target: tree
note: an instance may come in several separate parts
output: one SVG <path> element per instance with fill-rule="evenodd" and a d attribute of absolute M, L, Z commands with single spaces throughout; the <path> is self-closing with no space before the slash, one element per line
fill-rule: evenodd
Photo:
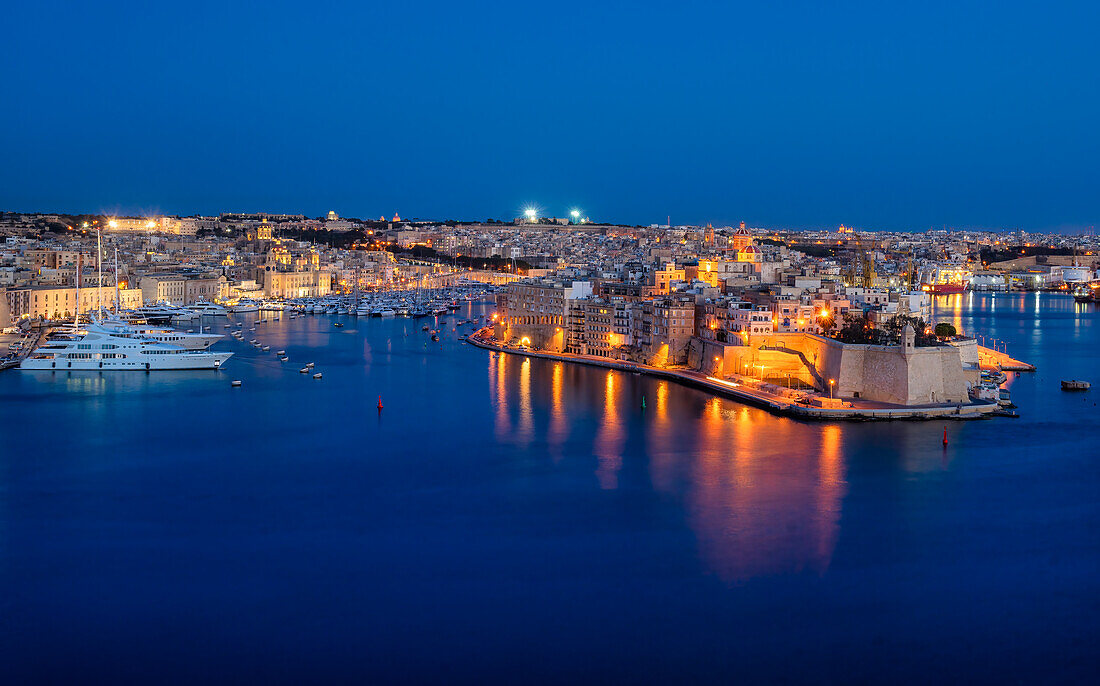
<path fill-rule="evenodd" d="M 957 331 L 956 327 L 949 323 L 945 322 L 937 323 L 934 329 L 934 332 L 937 337 L 941 339 L 951 338 L 957 335 Z"/>
<path fill-rule="evenodd" d="M 885 339 L 881 344 L 890 345 L 897 345 L 901 343 L 902 332 L 907 324 L 913 327 L 915 335 L 915 346 L 920 347 L 938 345 L 935 337 L 926 333 L 927 326 L 923 319 L 914 316 L 900 315 L 894 315 L 884 325 Z"/>
<path fill-rule="evenodd" d="M 844 324 L 838 332 L 836 338 L 844 343 L 853 344 L 867 344 L 876 342 L 873 326 L 868 316 L 861 311 L 850 311 L 844 315 Z"/>

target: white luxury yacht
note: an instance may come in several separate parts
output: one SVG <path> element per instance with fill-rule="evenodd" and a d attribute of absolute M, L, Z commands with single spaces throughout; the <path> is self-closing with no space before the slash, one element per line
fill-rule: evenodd
<path fill-rule="evenodd" d="M 158 304 L 154 305 L 146 305 L 135 309 L 134 312 L 143 317 L 150 322 L 168 322 L 173 319 L 190 319 L 195 317 L 196 315 L 188 310 L 170 305 L 166 304 Z"/>
<path fill-rule="evenodd" d="M 250 299 L 241 299 L 234 305 L 232 305 L 227 308 L 229 312 L 236 313 L 243 313 L 256 312 L 260 311 L 261 307 L 260 303 Z"/>
<path fill-rule="evenodd" d="M 198 302 L 184 308 L 202 316 L 227 316 L 228 313 L 225 308 L 210 302 Z"/>
<path fill-rule="evenodd" d="M 179 331 L 174 329 L 134 323 L 111 318 L 96 321 L 87 327 L 87 331 L 94 331 L 120 337 L 149 339 L 181 347 L 190 350 L 205 350 L 223 338 L 223 334 L 209 333 L 195 333 Z"/>
<path fill-rule="evenodd" d="M 179 346 L 143 338 L 112 334 L 99 330 L 94 324 L 88 330 L 57 336 L 39 346 L 21 363 L 20 368 L 26 370 L 71 370 L 110 371 L 123 370 L 138 371 L 218 369 L 234 353 L 186 349 Z"/>

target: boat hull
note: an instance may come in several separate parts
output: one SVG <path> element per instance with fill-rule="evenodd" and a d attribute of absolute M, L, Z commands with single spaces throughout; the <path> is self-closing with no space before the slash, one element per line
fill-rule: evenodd
<path fill-rule="evenodd" d="M 25 370 L 50 371 L 139 371 L 190 370 L 211 370 L 220 368 L 234 353 L 207 353 L 203 354 L 162 355 L 154 362 L 141 361 L 138 357 L 122 359 L 85 360 L 81 359 L 24 359 L 19 368 Z"/>
<path fill-rule="evenodd" d="M 950 283 L 948 284 L 932 284 L 928 286 L 928 292 L 933 295 L 940 295 L 957 294 L 965 292 L 968 284 L 962 283 Z"/>

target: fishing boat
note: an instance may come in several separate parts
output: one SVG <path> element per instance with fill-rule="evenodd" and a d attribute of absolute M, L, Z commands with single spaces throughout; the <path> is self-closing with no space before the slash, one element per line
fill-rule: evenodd
<path fill-rule="evenodd" d="M 1084 391 L 1089 390 L 1091 386 L 1090 382 L 1078 380 L 1061 380 L 1061 387 L 1063 391 Z"/>

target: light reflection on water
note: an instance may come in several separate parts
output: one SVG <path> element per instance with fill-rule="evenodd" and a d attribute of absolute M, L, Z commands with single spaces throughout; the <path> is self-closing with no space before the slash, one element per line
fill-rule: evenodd
<path fill-rule="evenodd" d="M 606 489 L 615 489 L 618 484 L 618 474 L 622 464 L 626 430 L 620 418 L 618 406 L 626 401 L 622 396 L 621 385 L 617 385 L 616 381 L 619 374 L 608 370 L 606 374 L 602 419 L 595 439 L 594 452 L 598 459 L 596 474 L 601 488 Z"/>
<path fill-rule="evenodd" d="M 673 384 L 614 371 L 583 369 L 548 361 L 499 354 L 489 368 L 490 401 L 496 405 L 496 436 L 524 446 L 531 431 L 530 413 L 546 407 L 546 442 L 560 445 L 567 397 L 583 403 L 578 411 L 589 416 L 590 426 L 579 418 L 570 435 L 591 435 L 595 486 L 606 491 L 623 488 L 622 475 L 627 463 L 644 466 L 649 488 L 682 503 L 686 524 L 695 535 L 700 560 L 709 572 L 726 582 L 739 582 L 761 575 L 806 570 L 822 574 L 828 567 L 838 534 L 841 503 L 846 491 L 841 424 L 828 424 L 809 431 L 805 425 Z M 507 387 L 500 381 L 519 371 L 521 410 L 515 414 L 509 409 Z M 569 368 L 576 370 L 569 387 L 564 379 Z M 599 398 L 592 397 L 599 379 Z"/>

